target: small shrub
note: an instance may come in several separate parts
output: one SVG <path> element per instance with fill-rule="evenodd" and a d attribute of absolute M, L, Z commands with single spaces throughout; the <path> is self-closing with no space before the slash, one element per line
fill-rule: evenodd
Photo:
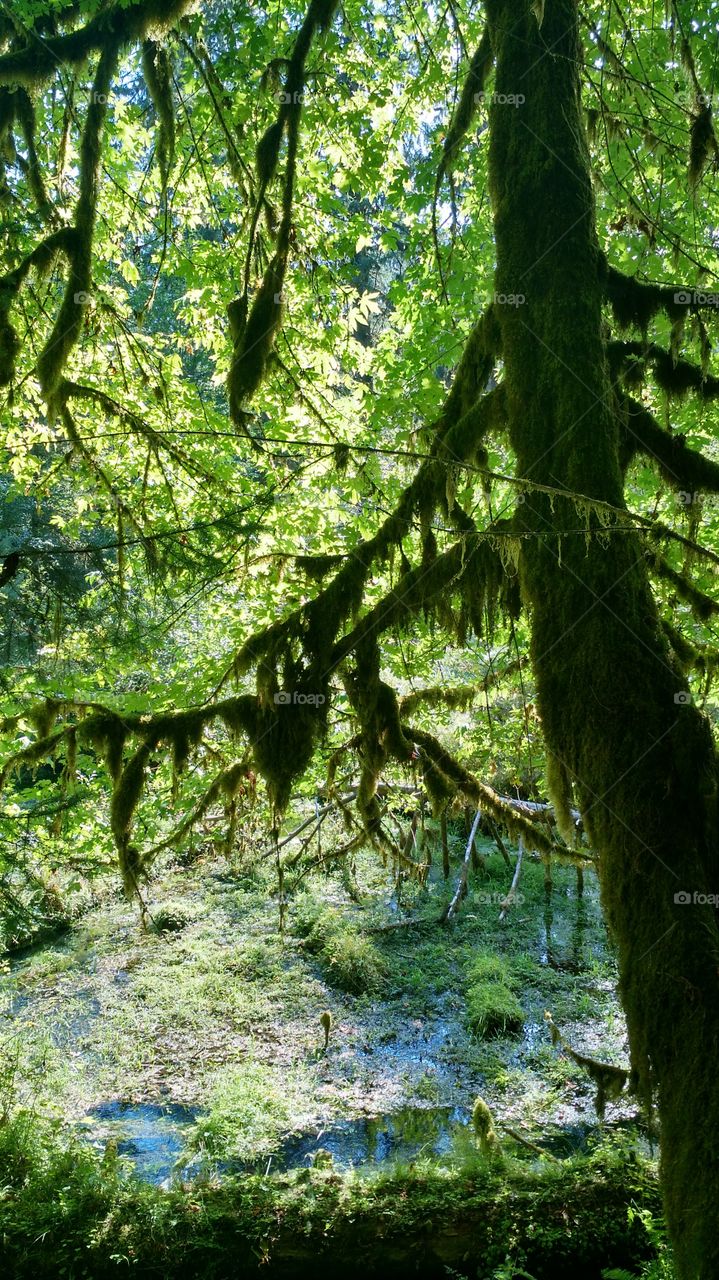
<path fill-rule="evenodd" d="M 308 893 L 296 903 L 293 919 L 294 930 L 303 940 L 304 949 L 318 958 L 327 981 L 337 989 L 356 995 L 377 992 L 385 982 L 387 971 L 384 959 L 374 944 L 357 930 L 336 908 L 320 903 Z"/>
<path fill-rule="evenodd" d="M 351 994 L 363 994 L 379 991 L 386 978 L 386 967 L 382 957 L 372 942 L 346 927 L 330 935 L 322 945 L 320 957 L 328 981 L 338 988 Z"/>
<path fill-rule="evenodd" d="M 196 920 L 196 914 L 182 902 L 169 901 L 151 911 L 151 926 L 159 933 L 180 931 Z"/>
<path fill-rule="evenodd" d="M 467 1015 L 469 1024 L 475 1034 L 482 1037 L 487 1037 L 519 1031 L 523 1025 L 524 1017 L 522 1008 L 513 988 L 516 978 L 507 960 L 502 956 L 491 953 L 484 953 L 473 957 L 469 967 L 468 975 L 470 984 L 467 993 Z"/>
<path fill-rule="evenodd" d="M 342 918 L 339 912 L 327 905 L 319 902 L 308 893 L 296 901 L 293 909 L 292 922 L 294 931 L 304 942 L 305 949 L 313 954 L 319 954 L 331 936 L 342 928 Z"/>
<path fill-rule="evenodd" d="M 208 1110 L 196 1123 L 188 1142 L 188 1150 L 214 1161 L 232 1159 L 250 1163 L 277 1150 L 284 1132 L 291 1128 L 291 1103 L 288 1093 L 286 1073 L 257 1062 L 246 1061 L 239 1065 L 217 1074 L 210 1096 Z"/>
<path fill-rule="evenodd" d="M 504 984 L 497 982 L 487 982 L 470 987 L 467 996 L 468 1021 L 475 1034 L 485 1037 L 519 1031 L 523 1025 L 524 1017 L 522 1008 L 515 994 Z"/>

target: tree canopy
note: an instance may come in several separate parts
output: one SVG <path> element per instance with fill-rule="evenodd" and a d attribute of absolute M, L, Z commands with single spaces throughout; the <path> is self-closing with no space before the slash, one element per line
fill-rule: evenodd
<path fill-rule="evenodd" d="M 513 17 L 503 0 L 431 7 L 325 0 L 275 7 L 143 0 L 102 4 L 21 0 L 0 12 L 0 335 L 5 503 L 2 523 L 6 857 L 87 871 L 118 861 L 128 893 L 137 893 L 158 851 L 186 838 L 211 807 L 226 809 L 229 841 L 256 774 L 265 785 L 282 893 L 281 823 L 294 794 L 352 795 L 351 832 L 413 875 L 424 865 L 387 819 L 380 784 L 404 774 L 422 783 L 437 815 L 453 804 L 476 806 L 544 855 L 578 859 L 575 804 L 602 864 L 610 920 L 625 939 L 624 985 L 640 1088 L 651 1094 L 656 1028 L 635 985 L 665 909 L 666 884 L 633 950 L 616 902 L 627 890 L 611 859 L 635 832 L 662 862 L 652 824 L 674 785 L 679 809 L 694 810 L 699 890 L 715 876 L 714 676 L 719 472 L 713 402 L 717 396 L 717 145 L 712 112 L 719 29 L 715 4 L 522 1 Z M 509 800 L 552 799 L 558 835 Z M 645 777 L 626 777 L 660 742 L 674 753 Z M 636 722 L 646 714 L 652 744 L 642 747 Z"/>

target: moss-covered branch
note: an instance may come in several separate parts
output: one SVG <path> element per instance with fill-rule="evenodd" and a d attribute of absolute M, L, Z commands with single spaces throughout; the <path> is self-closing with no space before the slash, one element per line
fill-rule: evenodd
<path fill-rule="evenodd" d="M 243 294 L 229 304 L 228 312 L 233 348 L 227 384 L 231 420 L 249 437 L 245 407 L 262 382 L 282 317 L 283 293 L 291 235 L 294 189 L 305 80 L 305 62 L 316 33 L 326 30 L 330 26 L 339 0 L 311 0 L 288 62 L 278 115 L 262 136 L 257 146 L 256 165 L 259 188 L 249 234 Z M 276 247 L 250 308 L 249 299 L 249 282 L 257 225 L 265 203 L 266 190 L 277 172 L 282 144 L 287 143 L 280 226 L 277 233 Z"/>
<path fill-rule="evenodd" d="M 488 31 L 486 28 L 470 62 L 459 99 L 455 109 L 446 135 L 436 181 L 435 196 L 438 196 L 443 177 L 451 172 L 458 157 L 460 149 L 483 96 L 485 84 L 493 64 L 493 53 Z"/>
<path fill-rule="evenodd" d="M 680 397 L 695 391 L 703 399 L 715 399 L 719 394 L 719 378 L 708 374 L 700 367 L 689 361 L 678 359 L 671 353 L 657 344 L 634 341 L 614 341 L 608 344 L 607 353 L 614 376 L 626 380 L 629 385 L 643 379 L 648 369 L 652 371 L 657 385 L 670 396 Z"/>
<path fill-rule="evenodd" d="M 107 112 L 107 102 L 119 55 L 119 45 L 115 43 L 104 47 L 97 64 L 80 145 L 79 193 L 74 216 L 75 237 L 65 292 L 55 323 L 38 359 L 37 370 L 43 395 L 49 405 L 62 406 L 62 397 L 57 395 L 64 367 L 69 355 L 79 338 L 92 285 L 92 251 L 96 212 L 101 154 L 102 131 Z"/>
<path fill-rule="evenodd" d="M 19 338 L 10 320 L 10 311 L 22 285 L 33 268 L 42 274 L 49 270 L 58 253 L 62 252 L 69 257 L 74 254 L 77 244 L 77 234 L 74 227 L 67 227 L 54 232 L 43 239 L 15 268 L 0 279 L 0 385 L 8 385 L 14 378 L 15 364 L 20 348 Z"/>
<path fill-rule="evenodd" d="M 677 595 L 689 605 L 695 617 L 703 623 L 719 612 L 719 601 L 703 592 L 692 583 L 685 574 L 673 568 L 665 558 L 650 547 L 645 552 L 645 558 L 652 573 L 670 584 Z"/>
<path fill-rule="evenodd" d="M 487 692 L 490 687 L 517 672 L 521 664 L 519 660 L 515 660 L 501 668 L 491 668 L 479 684 L 456 686 L 437 685 L 416 690 L 400 698 L 399 704 L 402 715 L 406 715 L 422 706 L 444 706 L 450 709 L 466 709 L 475 700 Z"/>
<path fill-rule="evenodd" d="M 52 223 L 55 218 L 53 207 L 46 190 L 36 146 L 36 119 L 35 108 L 29 93 L 23 88 L 18 86 L 14 95 L 16 103 L 15 112 L 17 121 L 23 136 L 27 153 L 26 177 L 27 183 L 41 218 L 48 223 Z"/>
<path fill-rule="evenodd" d="M 142 43 L 142 67 L 146 85 L 154 107 L 158 124 L 158 130 L 156 154 L 160 173 L 162 192 L 166 192 L 175 146 L 175 120 L 170 60 L 166 47 L 153 40 L 148 39 Z"/>
<path fill-rule="evenodd" d="M 528 848 L 573 864 L 582 865 L 593 862 L 592 856 L 576 850 L 570 850 L 551 839 L 545 826 L 528 817 L 486 784 L 482 783 L 451 755 L 433 735 L 412 725 L 402 723 L 402 730 L 406 738 L 416 744 L 419 751 L 425 786 L 437 810 L 446 806 L 448 802 L 458 796 L 485 812 L 509 832 L 511 838 L 516 841 L 522 838 Z"/>
<path fill-rule="evenodd" d="M 86 25 L 64 35 L 30 39 L 26 45 L 0 57 L 0 85 L 22 84 L 27 86 L 42 85 L 56 74 L 59 66 L 81 67 L 93 53 L 110 49 L 118 50 L 144 38 L 147 33 L 165 30 L 174 25 L 191 6 L 192 0 L 135 0 L 135 4 L 116 3 L 104 9 Z"/>
<path fill-rule="evenodd" d="M 628 276 L 614 267 L 608 266 L 606 270 L 605 288 L 606 296 L 617 324 L 623 329 L 635 327 L 645 333 L 652 319 L 662 312 L 673 322 L 679 321 L 692 314 L 696 315 L 703 310 L 716 311 L 717 296 L 716 292 L 688 289 L 683 286 L 664 285 L 641 281 L 635 277 Z"/>
<path fill-rule="evenodd" d="M 673 434 L 661 427 L 649 410 L 642 404 L 630 397 L 624 397 L 622 422 L 626 435 L 626 441 L 623 455 L 627 460 L 639 452 L 656 463 L 662 475 L 672 487 L 692 493 L 699 490 L 719 493 L 719 464 L 706 457 L 700 452 L 687 447 L 685 437 L 681 434 Z"/>

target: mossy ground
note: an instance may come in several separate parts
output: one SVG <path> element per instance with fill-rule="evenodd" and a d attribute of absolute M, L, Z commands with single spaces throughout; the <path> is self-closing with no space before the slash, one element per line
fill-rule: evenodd
<path fill-rule="evenodd" d="M 356 865 L 362 905 L 349 898 L 340 875 L 315 876 L 290 903 L 284 934 L 280 935 L 271 874 L 240 874 L 221 858 L 201 860 L 190 868 L 168 867 L 152 888 L 150 914 L 177 927 L 142 931 L 136 912 L 118 899 L 95 907 L 72 934 L 13 963 L 2 979 L 4 1037 L 20 1047 L 12 1081 L 35 1095 L 38 1110 L 84 1125 L 99 1146 L 107 1138 L 101 1121 L 87 1121 L 89 1111 L 108 1100 L 180 1104 L 201 1109 L 210 1146 L 248 1155 L 253 1140 L 262 1155 L 289 1133 L 330 1126 L 343 1119 L 380 1115 L 405 1107 L 450 1106 L 468 1114 L 479 1091 L 496 1116 L 535 1141 L 568 1125 L 575 1136 L 597 1125 L 591 1083 L 576 1065 L 552 1047 L 543 1014 L 549 1008 L 571 1046 L 607 1061 L 626 1062 L 624 1024 L 614 990 L 614 967 L 601 920 L 594 881 L 588 875 L 584 899 L 578 899 L 575 870 L 556 868 L 550 901 L 545 900 L 542 866 L 528 859 L 519 886 L 520 899 L 501 923 L 499 902 L 507 890 L 508 869 L 486 841 L 487 870 L 477 872 L 455 924 L 444 928 L 435 922 L 452 889 L 436 870 L 425 888 L 403 884 L 400 904 L 390 877 L 369 854 Z M 480 1027 L 471 1012 L 482 995 L 489 1002 L 499 988 L 521 1013 L 522 1025 Z M 608 1108 L 605 1127 L 634 1115 L 633 1100 L 622 1098 Z M 406 915 L 421 917 L 422 926 L 379 931 Z M 333 1025 L 326 1053 L 320 1015 L 330 1010 Z M 43 1062 L 33 1078 L 31 1059 Z"/>

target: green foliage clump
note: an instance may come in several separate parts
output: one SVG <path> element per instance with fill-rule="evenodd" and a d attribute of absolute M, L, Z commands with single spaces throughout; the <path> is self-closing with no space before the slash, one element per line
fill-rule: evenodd
<path fill-rule="evenodd" d="M 345 927 L 330 936 L 321 953 L 324 971 L 329 982 L 341 990 L 357 995 L 376 992 L 383 986 L 387 973 L 383 958 L 371 941 L 352 930 Z"/>
<path fill-rule="evenodd" d="M 383 987 L 388 974 L 384 959 L 375 945 L 361 933 L 335 909 L 316 903 L 309 895 L 299 906 L 295 919 L 295 930 L 304 940 L 305 949 L 318 957 L 327 981 L 340 990 L 356 995 L 377 992 Z"/>
<path fill-rule="evenodd" d="M 258 1062 L 246 1061 L 219 1074 L 210 1096 L 208 1111 L 197 1122 L 188 1142 L 188 1149 L 212 1161 L 216 1159 L 253 1162 L 277 1151 L 283 1134 L 291 1128 L 292 1110 L 288 1095 L 286 1074 Z"/>
<path fill-rule="evenodd" d="M 509 965 L 502 957 L 488 953 L 474 958 L 469 973 L 470 983 L 467 993 L 467 1015 L 469 1024 L 475 1034 L 481 1037 L 487 1037 L 519 1031 L 523 1025 L 524 1017 L 522 1007 L 511 985 L 513 980 Z"/>
<path fill-rule="evenodd" d="M 185 903 L 172 901 L 168 901 L 152 911 L 152 924 L 155 930 L 160 933 L 169 932 L 179 932 L 193 922 L 196 917 L 194 912 L 188 908 Z"/>

